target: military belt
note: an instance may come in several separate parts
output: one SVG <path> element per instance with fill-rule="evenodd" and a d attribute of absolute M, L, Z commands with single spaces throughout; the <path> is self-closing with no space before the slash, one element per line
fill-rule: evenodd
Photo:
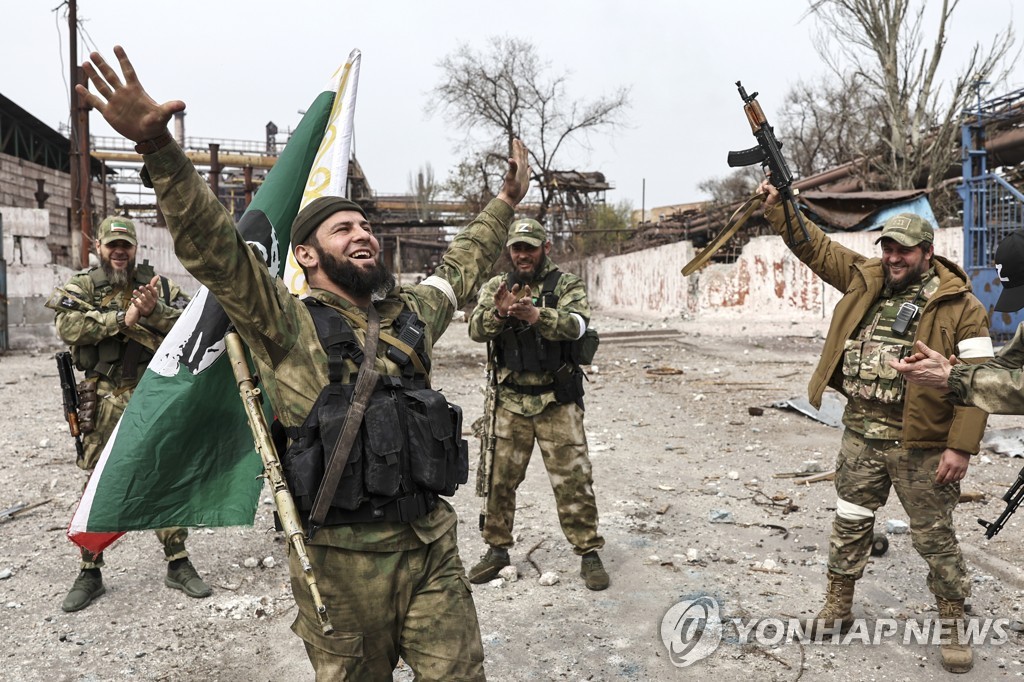
<path fill-rule="evenodd" d="M 378 507 L 373 501 L 365 502 L 354 510 L 345 510 L 330 506 L 321 527 L 336 525 L 346 525 L 355 523 L 390 522 L 410 523 L 434 510 L 437 506 L 438 498 L 436 494 L 422 491 L 391 500 Z M 308 522 L 308 514 L 304 514 L 303 523 Z"/>

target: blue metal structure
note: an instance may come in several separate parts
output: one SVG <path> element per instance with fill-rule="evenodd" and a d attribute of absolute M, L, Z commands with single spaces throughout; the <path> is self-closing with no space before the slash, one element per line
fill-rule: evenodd
<path fill-rule="evenodd" d="M 985 147 L 986 125 L 1001 119 L 1013 104 L 1019 104 L 1024 98 L 1024 89 L 982 102 L 980 93 L 981 83 L 977 83 L 978 101 L 976 111 L 964 111 L 964 122 L 962 126 L 962 183 L 957 188 L 963 202 L 964 246 L 964 267 L 971 279 L 974 292 L 989 311 L 991 318 L 991 332 L 994 337 L 1006 337 L 1014 333 L 1019 323 L 1024 321 L 1024 312 L 1012 313 L 993 313 L 993 308 L 1002 289 L 994 263 L 994 255 L 1000 241 L 1012 231 L 1024 228 L 1024 195 L 998 174 L 989 170 L 987 153 Z"/>

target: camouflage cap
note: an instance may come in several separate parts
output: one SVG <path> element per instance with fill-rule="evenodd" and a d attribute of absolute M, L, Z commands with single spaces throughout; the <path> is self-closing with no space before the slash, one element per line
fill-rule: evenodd
<path fill-rule="evenodd" d="M 922 243 L 932 244 L 934 240 L 934 231 L 929 221 L 919 215 L 911 213 L 901 213 L 890 218 L 884 223 L 881 235 L 874 243 L 879 243 L 882 239 L 889 238 L 906 247 L 912 247 Z"/>
<path fill-rule="evenodd" d="M 533 219 L 520 219 L 512 224 L 509 230 L 509 234 L 506 245 L 510 246 L 516 243 L 525 243 L 535 247 L 542 246 L 547 240 L 545 228 L 537 221 Z"/>
<path fill-rule="evenodd" d="M 96 238 L 100 244 L 106 245 L 114 241 L 121 240 L 127 241 L 134 246 L 137 246 L 138 242 L 134 224 L 130 219 L 120 216 L 111 216 L 103 220 L 98 229 Z"/>
<path fill-rule="evenodd" d="M 1024 230 L 1016 230 L 1002 239 L 997 248 L 994 259 L 998 275 L 1003 288 L 993 309 L 998 312 L 1014 312 L 1024 307 Z"/>

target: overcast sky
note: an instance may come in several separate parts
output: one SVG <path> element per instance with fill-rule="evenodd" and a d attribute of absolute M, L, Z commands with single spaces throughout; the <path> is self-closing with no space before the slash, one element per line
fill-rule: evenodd
<path fill-rule="evenodd" d="M 726 152 L 754 144 L 733 82 L 741 79 L 749 91 L 756 90 L 769 121 L 775 119 L 786 91 L 798 79 L 811 80 L 827 71 L 812 47 L 813 18 L 802 19 L 806 2 L 590 0 L 443 1 L 273 2 L 80 0 L 78 12 L 87 34 L 78 46 L 83 55 L 94 45 L 109 56 L 115 42 L 124 45 L 149 92 L 158 100 L 181 99 L 187 103 L 186 132 L 191 136 L 261 140 L 271 119 L 283 131 L 297 126 L 302 110 L 355 46 L 364 54 L 356 110 L 356 153 L 374 190 L 383 193 L 407 192 L 409 174 L 429 161 L 441 180 L 457 160 L 461 133 L 423 111 L 430 90 L 439 80 L 438 60 L 464 42 L 484 49 L 489 37 L 506 34 L 532 41 L 554 70 L 570 72 L 569 93 L 585 98 L 610 93 L 622 85 L 632 88 L 627 128 L 591 138 L 592 145 L 563 158 L 563 169 L 601 170 L 615 189 L 607 194 L 609 202 L 629 201 L 639 210 L 646 178 L 646 208 L 701 199 L 697 184 L 706 178 L 727 175 Z M 5 29 L 0 45 L 0 92 L 54 128 L 67 121 L 68 37 L 65 10 L 52 11 L 59 1 L 0 0 Z M 1013 21 L 1022 35 L 1011 0 L 966 0 L 954 14 L 941 76 L 951 78 L 976 40 L 988 44 L 996 32 Z M 1006 90 L 1024 87 L 1023 65 L 1012 73 Z M 111 134 L 98 115 L 92 114 L 92 134 Z"/>

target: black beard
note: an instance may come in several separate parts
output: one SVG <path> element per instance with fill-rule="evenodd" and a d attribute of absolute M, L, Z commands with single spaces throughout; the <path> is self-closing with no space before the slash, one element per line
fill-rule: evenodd
<path fill-rule="evenodd" d="M 124 270 L 119 270 L 114 268 L 109 260 L 101 259 L 101 265 L 109 284 L 116 289 L 122 288 L 134 282 L 135 268 L 135 259 L 129 261 L 128 268 Z"/>
<path fill-rule="evenodd" d="M 897 281 L 892 277 L 889 266 L 883 266 L 885 288 L 893 294 L 900 293 L 919 280 L 921 276 L 927 271 L 928 267 L 923 260 L 920 267 L 914 271 L 908 271 L 903 279 Z"/>
<path fill-rule="evenodd" d="M 327 252 L 318 250 L 320 261 L 320 267 L 329 280 L 356 298 L 370 296 L 379 292 L 385 295 L 395 286 L 395 278 L 379 260 L 375 262 L 374 267 L 368 270 L 352 263 L 347 259 L 337 259 Z"/>

